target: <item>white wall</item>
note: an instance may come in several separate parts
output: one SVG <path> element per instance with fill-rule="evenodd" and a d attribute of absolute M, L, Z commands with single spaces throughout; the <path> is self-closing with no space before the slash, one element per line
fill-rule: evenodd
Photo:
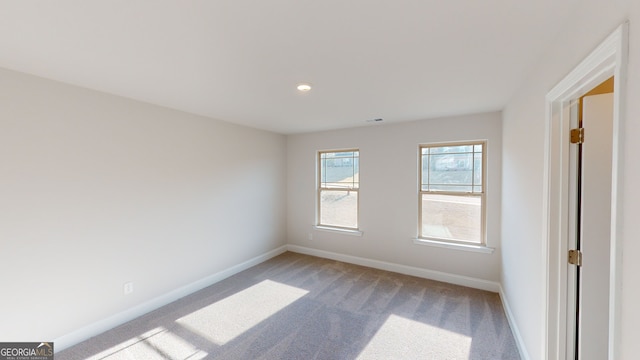
<path fill-rule="evenodd" d="M 288 240 L 289 244 L 342 254 L 471 277 L 491 281 L 499 281 L 501 168 L 501 114 L 497 112 L 389 125 L 374 124 L 358 128 L 288 136 Z M 483 254 L 414 244 L 412 240 L 417 236 L 418 222 L 418 145 L 424 143 L 476 139 L 488 139 L 488 171 L 487 188 L 488 245 L 498 249 L 492 254 Z M 364 232 L 362 237 L 314 230 L 316 202 L 316 151 L 341 148 L 358 148 L 360 152 L 360 230 Z M 309 240 L 308 233 L 313 234 L 313 240 Z"/>
<path fill-rule="evenodd" d="M 5 341 L 50 341 L 166 293 L 284 245 L 285 233 L 286 140 L 284 136 L 234 125 L 5 70 L 0 70 L 0 320 L 0 340 Z M 123 297 L 123 282 L 134 281 L 135 292 Z"/>
<path fill-rule="evenodd" d="M 501 281 L 516 322 L 531 359 L 544 359 L 544 306 L 539 292 L 545 287 L 542 268 L 545 256 L 542 252 L 544 237 L 542 230 L 542 209 L 545 97 L 550 90 L 603 40 L 626 19 L 631 21 L 628 90 L 628 102 L 622 164 L 624 175 L 622 220 L 626 224 L 631 225 L 637 222 L 640 215 L 640 188 L 636 185 L 640 179 L 640 163 L 635 156 L 640 153 L 640 143 L 634 137 L 640 135 L 640 104 L 637 100 L 640 96 L 640 41 L 636 30 L 640 19 L 640 2 L 633 0 L 623 1 L 585 0 L 580 2 L 565 28 L 556 38 L 529 79 L 504 110 L 503 126 L 503 141 L 502 248 L 503 252 Z M 640 242 L 634 228 L 628 226 L 618 240 L 624 246 L 623 265 L 622 338 L 620 359 L 635 359 L 640 351 L 640 343 L 636 340 L 640 333 L 637 324 L 640 320 L 640 295 L 635 277 L 640 273 L 640 263 L 633 258 L 640 252 Z"/>

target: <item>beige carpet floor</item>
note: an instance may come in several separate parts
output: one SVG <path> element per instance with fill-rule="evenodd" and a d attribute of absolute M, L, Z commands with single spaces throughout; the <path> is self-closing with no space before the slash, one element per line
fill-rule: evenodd
<path fill-rule="evenodd" d="M 516 346 L 498 295 L 493 293 L 295 253 L 287 252 L 155 311 L 56 354 L 56 360 L 95 359 L 119 360 L 130 359 L 341 359 L 435 359 L 520 359 Z"/>

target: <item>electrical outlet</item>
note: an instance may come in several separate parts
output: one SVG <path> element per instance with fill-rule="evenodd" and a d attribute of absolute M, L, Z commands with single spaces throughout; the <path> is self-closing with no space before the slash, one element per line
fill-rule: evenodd
<path fill-rule="evenodd" d="M 313 234 L 312 233 L 308 233 L 308 240 L 313 240 Z"/>
<path fill-rule="evenodd" d="M 128 282 L 123 285 L 123 291 L 124 295 L 128 295 L 134 292 L 134 287 L 133 282 Z"/>

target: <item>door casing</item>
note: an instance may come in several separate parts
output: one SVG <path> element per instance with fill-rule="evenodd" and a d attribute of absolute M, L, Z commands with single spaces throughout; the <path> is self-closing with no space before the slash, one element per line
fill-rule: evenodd
<path fill-rule="evenodd" d="M 570 232 L 568 228 L 569 204 L 569 136 L 571 112 L 570 107 L 574 101 L 610 77 L 615 77 L 614 98 L 612 177 L 611 200 L 611 228 L 609 310 L 609 360 L 618 358 L 620 331 L 621 272 L 618 266 L 622 257 L 621 247 L 618 243 L 616 235 L 621 229 L 621 223 L 617 215 L 620 210 L 622 196 L 621 187 L 620 155 L 624 144 L 622 143 L 626 104 L 626 81 L 628 49 L 628 22 L 624 22 L 588 56 L 549 92 L 546 98 L 547 112 L 545 128 L 543 200 L 543 232 L 545 239 L 542 243 L 543 258 L 542 271 L 546 279 L 542 291 L 542 300 L 545 305 L 543 324 L 543 352 L 547 359 L 565 359 L 567 352 L 567 329 L 568 323 L 567 304 L 571 297 L 567 290 L 567 281 L 570 271 L 566 265 Z"/>

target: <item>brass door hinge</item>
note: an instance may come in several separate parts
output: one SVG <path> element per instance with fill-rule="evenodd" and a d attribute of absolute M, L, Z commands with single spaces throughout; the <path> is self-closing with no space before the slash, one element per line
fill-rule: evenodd
<path fill-rule="evenodd" d="M 582 144 L 584 141 L 584 128 L 576 128 L 570 130 L 570 142 L 573 144 Z"/>
<path fill-rule="evenodd" d="M 568 261 L 570 264 L 578 266 L 582 266 L 582 255 L 581 251 L 577 250 L 569 250 L 568 257 Z"/>

